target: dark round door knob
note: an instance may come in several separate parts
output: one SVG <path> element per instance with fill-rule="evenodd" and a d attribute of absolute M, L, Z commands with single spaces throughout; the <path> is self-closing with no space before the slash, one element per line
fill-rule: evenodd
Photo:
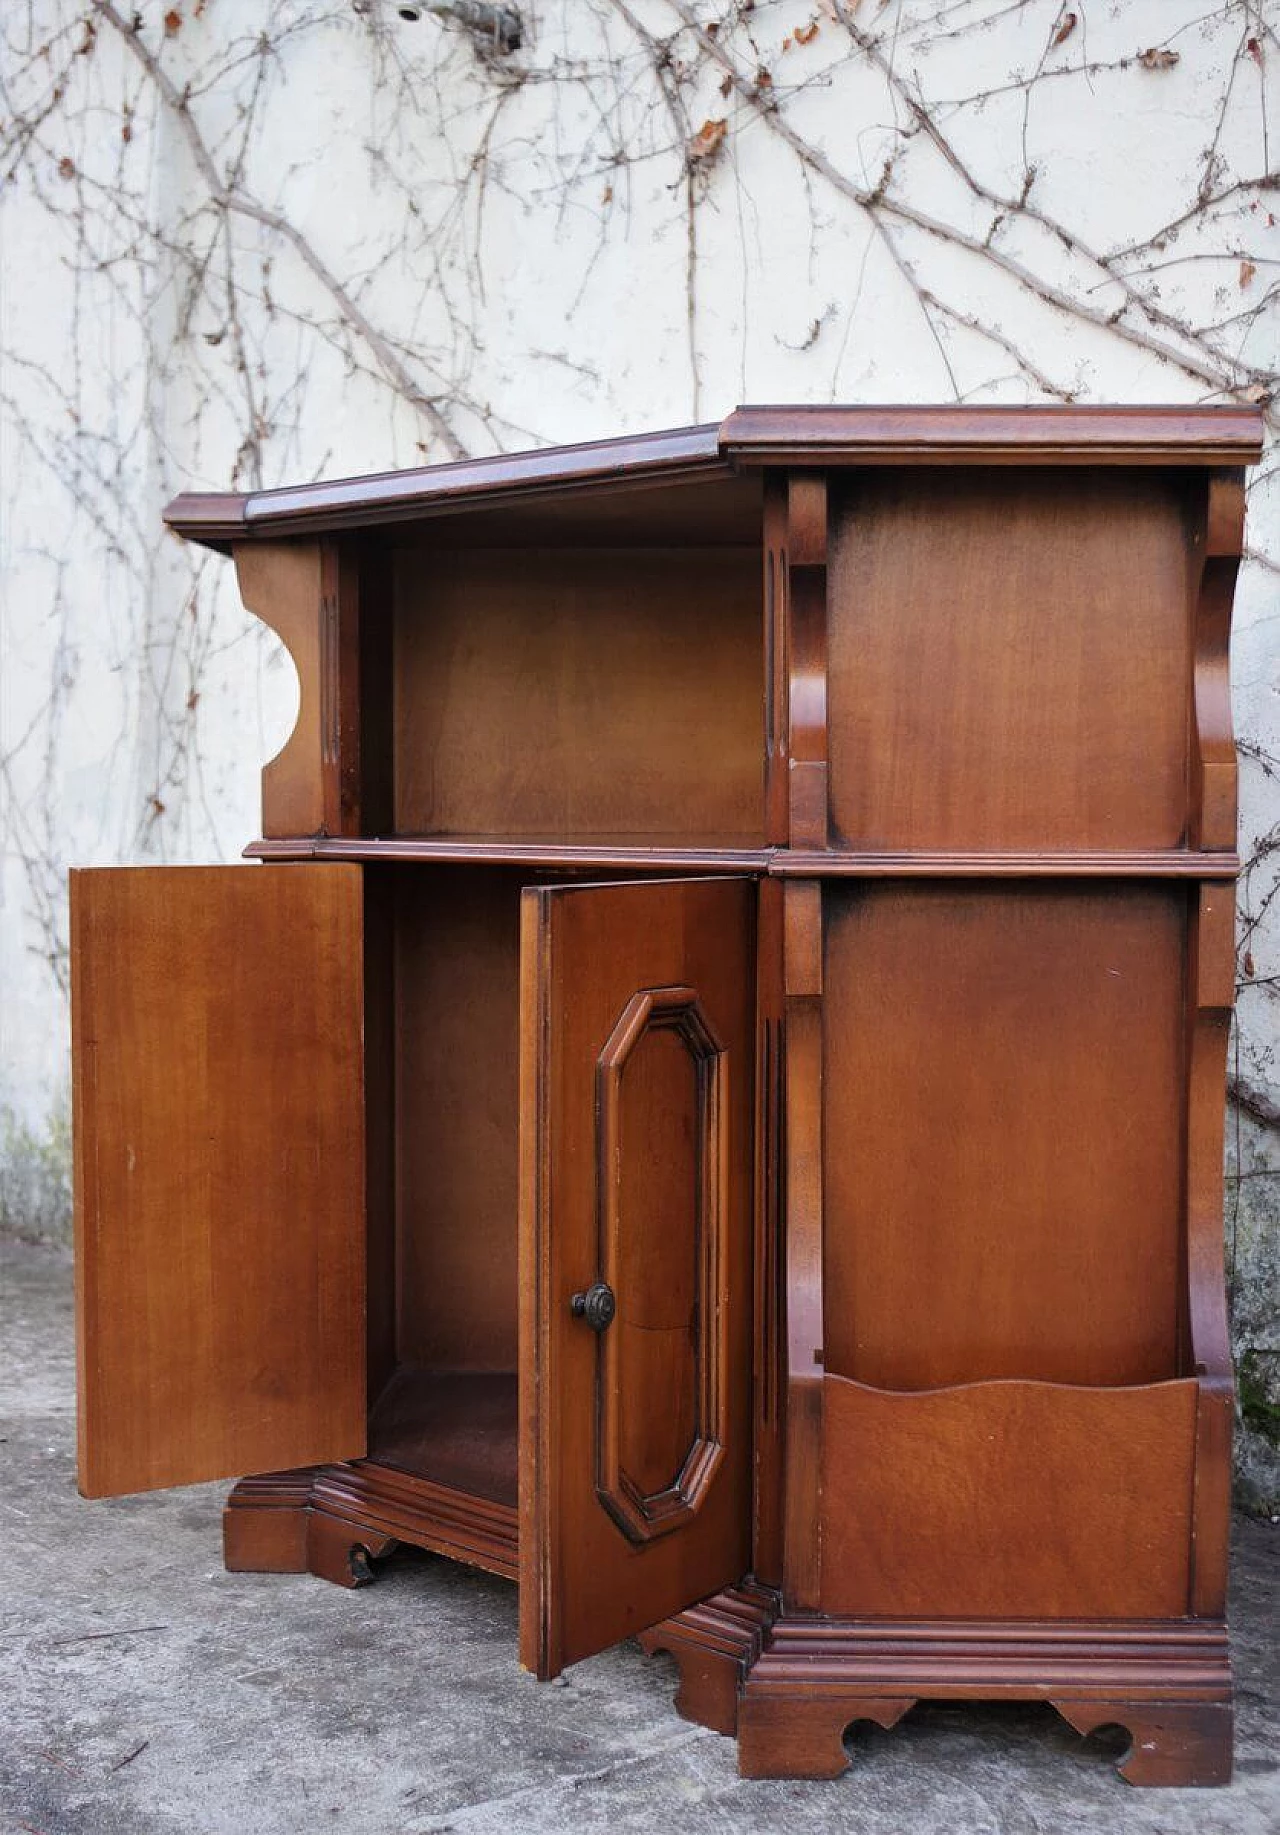
<path fill-rule="evenodd" d="M 594 1284 L 585 1292 L 575 1293 L 571 1299 L 571 1311 L 574 1316 L 583 1318 L 590 1327 L 597 1332 L 603 1332 L 612 1322 L 616 1313 L 616 1297 L 608 1283 L 599 1282 Z"/>

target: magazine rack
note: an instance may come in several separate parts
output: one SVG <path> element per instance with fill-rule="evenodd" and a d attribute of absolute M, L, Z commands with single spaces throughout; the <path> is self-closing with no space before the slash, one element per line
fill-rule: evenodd
<path fill-rule="evenodd" d="M 263 832 L 244 867 L 101 869 L 72 876 L 81 1486 L 92 1497 L 245 1473 L 225 1511 L 227 1565 L 361 1582 L 398 1542 L 426 1548 L 519 1580 L 522 1661 L 543 1677 L 631 1633 L 677 1657 L 683 1713 L 733 1732 L 748 1775 L 836 1775 L 852 1721 L 894 1722 L 921 1696 L 1046 1698 L 1080 1731 L 1119 1721 L 1133 1736 L 1121 1769 L 1133 1783 L 1216 1783 L 1229 1775 L 1231 1692 L 1224 1620 L 1232 1401 L 1220 1244 L 1225 1042 L 1232 998 L 1235 793 L 1226 644 L 1257 415 L 1240 409 L 741 408 L 720 426 L 240 496 L 180 496 L 166 514 L 178 533 L 234 556 L 244 601 L 286 644 L 300 680 L 297 726 L 263 776 Z"/>

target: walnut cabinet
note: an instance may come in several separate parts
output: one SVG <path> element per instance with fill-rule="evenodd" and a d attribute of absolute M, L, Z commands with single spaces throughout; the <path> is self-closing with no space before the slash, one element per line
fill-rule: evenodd
<path fill-rule="evenodd" d="M 1120 1769 L 1135 1783 L 1217 1782 L 1229 1775 L 1231 1691 L 1224 1616 L 1232 1399 L 1221 1262 L 1221 1156 L 1236 854 L 1226 641 L 1257 416 L 1244 410 L 742 408 L 720 426 L 242 496 L 180 496 L 166 514 L 179 534 L 233 556 L 245 604 L 280 635 L 299 676 L 297 725 L 263 775 L 263 831 L 238 867 L 85 870 L 72 877 L 81 1487 L 89 1497 L 236 1476 L 224 1519 L 227 1565 L 361 1583 L 396 1544 L 418 1545 L 518 1580 L 521 1660 L 543 1677 L 630 1634 L 678 1659 L 681 1711 L 737 1738 L 748 1775 L 835 1776 L 853 1722 L 893 1723 L 921 1696 L 1047 1699 L 1081 1732 L 1116 1721 L 1133 1735 Z"/>

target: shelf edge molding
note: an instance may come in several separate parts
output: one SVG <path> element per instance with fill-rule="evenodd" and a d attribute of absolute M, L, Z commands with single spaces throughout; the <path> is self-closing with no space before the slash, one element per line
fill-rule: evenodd
<path fill-rule="evenodd" d="M 1235 467 L 1255 463 L 1261 455 L 1262 419 L 1250 406 L 880 406 L 800 404 L 738 407 L 721 423 L 476 458 L 253 492 L 183 491 L 167 505 L 163 518 L 175 533 L 222 552 L 246 540 L 358 527 L 474 509 L 578 487 L 633 488 L 659 482 L 706 482 L 738 470 L 782 466 L 979 464 L 984 465 L 1145 465 Z"/>
<path fill-rule="evenodd" d="M 1051 854 L 920 853 L 916 854 L 851 853 L 831 850 L 669 843 L 647 846 L 607 841 L 584 843 L 499 837 L 352 837 L 319 834 L 256 839 L 243 850 L 244 858 L 259 860 L 335 860 L 415 863 L 444 862 L 636 869 L 711 870 L 758 873 L 782 879 L 863 878 L 1153 878 L 1233 881 L 1240 867 L 1238 854 L 1221 850 L 1086 851 Z"/>

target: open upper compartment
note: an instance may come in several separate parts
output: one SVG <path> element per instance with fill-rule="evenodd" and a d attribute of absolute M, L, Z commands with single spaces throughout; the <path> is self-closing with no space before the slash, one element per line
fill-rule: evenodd
<path fill-rule="evenodd" d="M 762 481 L 721 458 L 714 428 L 233 499 L 180 499 L 169 509 L 170 526 L 234 552 L 247 606 L 278 631 L 293 656 L 303 688 L 298 728 L 264 778 L 265 836 L 329 835 L 581 847 L 753 850 L 764 845 L 764 629 L 761 578 Z"/>
<path fill-rule="evenodd" d="M 977 473 L 1000 467 L 1223 468 L 1257 456 L 1258 416 L 1245 409 L 821 408 L 740 408 L 722 424 L 242 495 L 181 495 L 165 513 L 175 531 L 235 556 L 245 603 L 281 635 L 300 673 L 301 703 L 296 731 L 264 775 L 264 835 L 281 842 L 317 838 L 428 840 L 437 846 L 501 840 L 563 859 L 567 850 L 702 851 L 705 864 L 747 865 L 744 854 L 789 840 L 784 799 L 771 793 L 787 762 L 786 701 L 791 614 L 785 580 L 803 558 L 789 551 L 785 498 L 798 476 L 849 475 L 832 500 L 837 612 L 846 593 L 846 506 L 865 502 L 858 477 L 911 466 Z M 838 750 L 832 754 L 832 848 L 938 845 L 932 829 L 904 818 L 884 828 L 856 806 L 858 772 Z M 845 694 L 843 615 L 833 623 L 832 694 Z M 1083 821 L 1079 840 L 1113 842 L 1109 828 Z M 1168 640 L 1170 678 L 1182 669 L 1182 635 Z M 1174 827 L 1149 821 L 1153 845 L 1167 845 Z M 1169 741 L 1169 772 L 1182 771 L 1181 742 Z M 1009 845 L 998 824 L 989 845 Z"/>

